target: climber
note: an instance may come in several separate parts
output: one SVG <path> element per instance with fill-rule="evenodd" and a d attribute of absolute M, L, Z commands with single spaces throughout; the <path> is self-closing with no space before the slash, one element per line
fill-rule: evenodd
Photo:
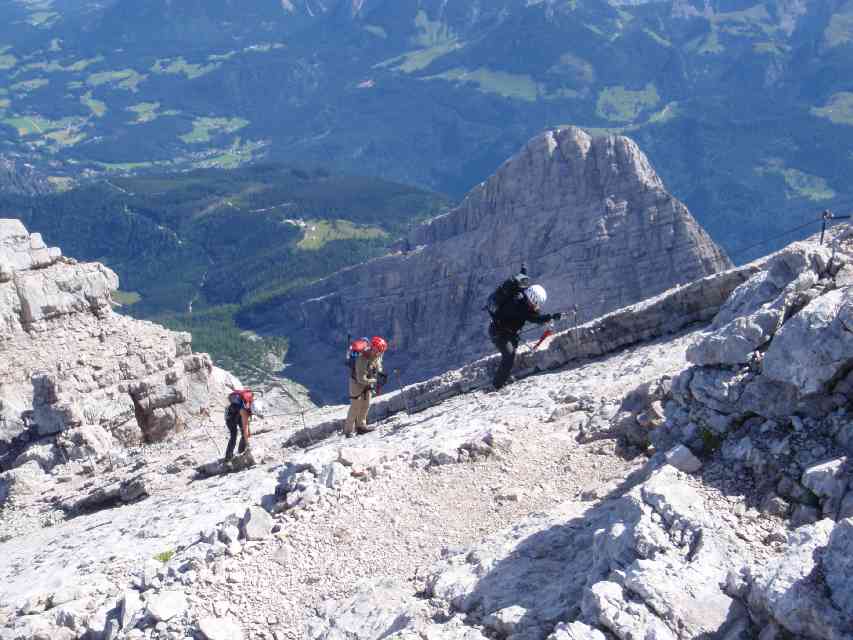
<path fill-rule="evenodd" d="M 224 462 L 229 463 L 232 458 L 239 430 L 241 436 L 238 451 L 239 455 L 243 453 L 249 448 L 248 442 L 251 436 L 249 425 L 253 415 L 254 395 L 251 390 L 234 390 L 228 397 L 228 406 L 225 413 L 226 425 L 230 431 L 230 435 L 225 454 Z"/>
<path fill-rule="evenodd" d="M 489 312 L 492 318 L 489 328 L 489 336 L 503 357 L 493 379 L 494 390 L 501 389 L 509 380 L 519 342 L 519 335 L 525 322 L 543 324 L 561 318 L 562 313 L 540 314 L 540 309 L 547 299 L 547 294 L 543 286 L 537 284 L 528 286 L 526 269 L 522 266 L 522 272 L 504 282 L 490 298 Z"/>
<path fill-rule="evenodd" d="M 356 340 L 351 349 L 353 353 L 350 362 L 349 394 L 351 403 L 343 430 L 345 437 L 349 438 L 354 436 L 356 432 L 362 434 L 372 431 L 366 425 L 371 395 L 377 393 L 380 385 L 388 379 L 383 370 L 382 356 L 387 349 L 387 342 L 381 336 L 375 336 L 368 342 L 364 340 Z"/>

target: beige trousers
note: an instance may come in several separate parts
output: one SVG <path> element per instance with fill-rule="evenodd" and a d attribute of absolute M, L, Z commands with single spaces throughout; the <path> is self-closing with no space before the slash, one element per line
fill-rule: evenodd
<path fill-rule="evenodd" d="M 371 394 L 369 387 L 363 387 L 352 382 L 350 388 L 351 404 L 349 409 L 344 427 L 344 434 L 352 433 L 358 428 L 365 428 L 369 410 Z"/>

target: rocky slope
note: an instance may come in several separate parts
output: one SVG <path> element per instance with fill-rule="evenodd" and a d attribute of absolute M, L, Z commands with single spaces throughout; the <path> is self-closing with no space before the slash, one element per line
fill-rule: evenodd
<path fill-rule="evenodd" d="M 797 637 L 848 640 L 853 636 L 853 586 L 849 564 L 853 519 L 850 475 L 853 343 L 849 340 L 847 309 L 853 290 L 853 233 L 846 228 L 833 235 L 830 248 L 802 242 L 761 261 L 695 282 L 557 335 L 519 361 L 519 382 L 493 394 L 477 389 L 495 362 L 490 357 L 377 402 L 373 434 L 348 441 L 330 433 L 346 410 L 337 406 L 273 422 L 257 435 L 253 466 L 236 474 L 209 476 L 223 431 L 190 430 L 170 442 L 131 450 L 120 464 L 95 463 L 84 477 L 63 463 L 52 470 L 58 484 L 36 495 L 14 481 L 1 514 L 7 540 L 0 544 L 0 639 L 77 638 L 337 639 L 480 638 L 580 639 Z"/>
<path fill-rule="evenodd" d="M 56 479 L 46 475 L 58 464 L 97 464 L 113 456 L 121 456 L 123 447 L 154 443 L 183 430 L 192 421 L 214 407 L 218 415 L 229 385 L 237 382 L 227 373 L 214 367 L 207 355 L 192 353 L 190 334 L 172 332 L 154 324 L 119 315 L 112 310 L 111 294 L 119 285 L 114 273 L 99 263 L 80 263 L 62 256 L 59 249 L 46 247 L 39 233 L 29 234 L 19 220 L 0 220 L 0 322 L 3 328 L 0 351 L 0 470 L 11 469 L 0 475 L 0 498 L 32 492 L 39 494 L 53 486 Z"/>
<path fill-rule="evenodd" d="M 266 316 L 267 328 L 291 336 L 291 376 L 328 395 L 347 334 L 380 333 L 389 337 L 395 346 L 388 362 L 400 368 L 404 381 L 420 380 L 478 357 L 491 348 L 484 330 L 488 318 L 481 308 L 492 289 L 527 261 L 531 277 L 549 290 L 548 310 L 567 310 L 577 304 L 583 321 L 725 268 L 731 263 L 693 219 L 685 206 L 670 195 L 640 149 L 628 137 L 594 137 L 573 126 L 546 131 L 505 162 L 492 177 L 472 190 L 458 208 L 413 230 L 398 252 L 342 272 L 285 299 Z"/>

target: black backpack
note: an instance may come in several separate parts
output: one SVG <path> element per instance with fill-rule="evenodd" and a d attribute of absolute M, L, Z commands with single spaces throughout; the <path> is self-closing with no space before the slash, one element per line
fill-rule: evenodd
<path fill-rule="evenodd" d="M 488 298 L 484 308 L 494 320 L 502 307 L 529 286 L 529 279 L 527 275 L 523 273 L 519 273 L 503 282 Z"/>

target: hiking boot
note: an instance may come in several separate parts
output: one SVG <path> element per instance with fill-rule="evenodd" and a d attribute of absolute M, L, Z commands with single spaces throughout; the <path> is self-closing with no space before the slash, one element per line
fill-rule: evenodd
<path fill-rule="evenodd" d="M 367 434 L 372 432 L 376 429 L 374 428 L 362 427 L 357 427 L 356 431 L 358 435 L 362 435 Z"/>
<path fill-rule="evenodd" d="M 344 437 L 348 439 L 354 437 L 356 433 L 352 432 L 345 432 L 344 435 Z"/>

